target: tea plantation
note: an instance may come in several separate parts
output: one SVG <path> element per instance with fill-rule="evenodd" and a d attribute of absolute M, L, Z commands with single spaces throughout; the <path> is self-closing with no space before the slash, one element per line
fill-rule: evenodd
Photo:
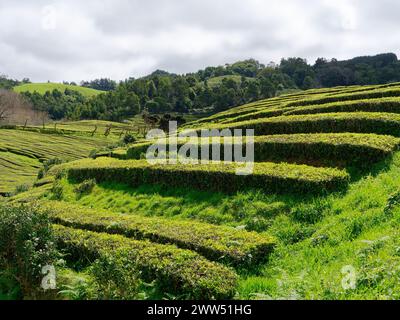
<path fill-rule="evenodd" d="M 193 132 L 209 129 L 255 129 L 255 166 L 252 175 L 236 175 L 239 163 L 217 161 L 206 164 L 150 164 L 142 158 L 153 141 L 143 141 L 93 159 L 85 157 L 91 149 L 104 145 L 105 137 L 78 135 L 47 135 L 19 130 L 0 130 L 0 191 L 32 178 L 43 160 L 61 156 L 74 161 L 53 166 L 30 190 L 2 200 L 13 205 L 26 204 L 38 206 L 39 211 L 47 214 L 52 224 L 58 248 L 64 253 L 65 264 L 62 268 L 59 289 L 61 297 L 72 299 L 98 298 L 93 292 L 94 283 L 101 281 L 100 287 L 113 292 L 105 298 L 124 299 L 326 299 L 400 299 L 400 205 L 400 83 L 378 86 L 356 86 L 304 91 L 252 103 L 186 124 L 183 128 Z M 348 270 L 354 270 L 354 285 L 349 288 L 343 285 Z M 223 145 L 236 145 L 235 139 L 224 139 Z M 63 129 L 72 131 L 76 124 L 70 123 Z M 178 147 L 188 142 L 179 138 Z M 203 145 L 206 141 L 200 140 L 196 145 Z"/>
<path fill-rule="evenodd" d="M 12 193 L 17 186 L 29 185 L 33 183 L 44 161 L 56 158 L 66 161 L 76 160 L 82 158 L 88 157 L 92 150 L 99 149 L 118 141 L 121 132 L 129 128 L 128 125 L 103 121 L 79 121 L 77 122 L 71 122 L 59 123 L 52 125 L 47 125 L 44 130 L 42 127 L 28 127 L 24 129 L 21 127 L 0 127 L 0 194 Z M 113 125 L 110 136 L 106 138 L 104 134 L 106 126 Z M 95 127 L 97 132 L 92 136 Z"/>

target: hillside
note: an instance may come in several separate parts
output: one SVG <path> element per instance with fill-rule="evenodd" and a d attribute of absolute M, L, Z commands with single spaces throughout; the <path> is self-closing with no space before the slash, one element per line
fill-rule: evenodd
<path fill-rule="evenodd" d="M 205 129 L 255 129 L 255 166 L 252 175 L 236 175 L 240 163 L 213 162 L 206 164 L 151 165 L 142 158 L 153 141 L 142 141 L 104 157 L 78 160 L 52 167 L 37 187 L 6 200 L 13 203 L 32 203 L 33 197 L 41 209 L 49 214 L 60 247 L 68 253 L 69 285 L 75 277 L 92 278 L 90 264 L 102 269 L 102 277 L 117 287 L 117 298 L 138 298 L 123 289 L 132 275 L 140 274 L 141 280 L 152 285 L 139 288 L 146 298 L 246 299 L 400 299 L 399 286 L 400 156 L 400 83 L 377 86 L 354 86 L 309 90 L 255 102 L 189 123 L 183 128 L 195 133 Z M 222 146 L 237 144 L 235 140 L 225 139 Z M 111 270 L 116 270 L 124 281 L 118 282 Z M 184 137 L 177 142 L 182 147 L 187 141 Z M 202 140 L 191 145 L 204 145 Z M 225 148 L 219 150 L 223 157 Z M 190 154 L 192 161 L 197 154 Z"/>
<path fill-rule="evenodd" d="M 67 89 L 79 92 L 86 97 L 90 97 L 95 96 L 103 92 L 98 90 L 79 86 L 68 85 L 56 83 L 31 83 L 29 84 L 25 84 L 14 87 L 14 91 L 19 92 L 17 93 L 28 92 L 32 93 L 36 92 L 43 95 L 48 91 L 52 91 L 56 89 L 63 92 Z"/>

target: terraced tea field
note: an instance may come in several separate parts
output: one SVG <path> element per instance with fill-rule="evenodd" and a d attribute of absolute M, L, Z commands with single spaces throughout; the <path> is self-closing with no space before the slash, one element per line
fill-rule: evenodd
<path fill-rule="evenodd" d="M 205 164 L 150 164 L 142 158 L 153 141 L 142 141 L 105 157 L 79 160 L 52 167 L 38 187 L 8 200 L 12 202 L 32 203 L 32 197 L 52 221 L 59 246 L 67 254 L 69 267 L 79 274 L 91 275 L 89 266 L 109 256 L 118 257 L 114 266 L 124 280 L 133 274 L 139 274 L 144 282 L 153 284 L 148 297 L 188 299 L 400 299 L 399 269 L 400 173 L 400 83 L 380 86 L 346 87 L 305 91 L 256 102 L 189 123 L 183 128 L 193 133 L 211 129 L 255 129 L 255 163 L 252 175 L 238 175 L 236 170 L 244 163 L 216 161 Z M 25 150 L 22 154 L 12 151 L 14 138 L 11 134 L 0 141 L 0 146 L 15 158 L 38 159 L 57 152 L 74 159 L 89 149 L 89 145 L 78 149 L 75 139 L 63 148 L 60 140 L 57 151 L 51 151 L 52 145 L 42 145 L 43 153 L 38 151 L 41 142 L 20 131 L 11 131 L 30 143 L 19 142 L 18 150 Z M 346 265 L 356 269 L 356 287 L 350 291 L 343 287 L 343 269 Z M 238 142 L 229 138 L 222 141 L 223 146 L 219 151 L 222 160 L 226 145 L 233 146 Z M 191 144 L 200 148 L 209 140 L 205 138 Z M 183 137 L 177 141 L 179 148 L 188 141 Z M 113 271 L 105 275 L 114 284 Z M 86 138 L 91 147 L 99 141 Z M 25 165 L 33 168 L 36 162 Z"/>
<path fill-rule="evenodd" d="M 69 161 L 87 157 L 92 150 L 105 146 L 114 140 L 107 140 L 103 137 L 94 137 L 73 135 L 43 134 L 38 132 L 34 132 L 19 130 L 0 129 L 0 194 L 11 193 L 18 185 L 30 184 L 35 180 L 36 176 L 44 161 L 54 158 L 58 158 Z"/>

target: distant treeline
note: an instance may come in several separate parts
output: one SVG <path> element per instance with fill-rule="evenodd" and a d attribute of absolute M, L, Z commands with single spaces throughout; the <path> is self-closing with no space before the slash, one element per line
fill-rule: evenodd
<path fill-rule="evenodd" d="M 400 82 L 400 63 L 395 54 L 389 53 L 374 56 L 358 57 L 347 61 L 329 60 L 320 57 L 313 65 L 308 64 L 306 60 L 301 58 L 294 58 L 282 59 L 280 64 L 271 63 L 264 65 L 253 59 L 217 67 L 208 67 L 195 73 L 183 75 L 178 75 L 158 70 L 148 76 L 137 79 L 131 78 L 119 83 L 109 79 L 100 79 L 81 83 L 82 86 L 107 91 L 95 97 L 87 98 L 76 92 L 69 90 L 62 92 L 55 90 L 44 95 L 26 93 L 25 95 L 38 110 L 46 110 L 53 119 L 100 119 L 118 121 L 135 115 L 145 110 L 151 113 L 188 113 L 219 112 L 242 104 L 261 99 L 273 97 L 279 94 L 293 90 L 353 85 L 383 84 L 393 82 Z M 3 77 L 0 81 L 0 86 L 8 81 Z"/>

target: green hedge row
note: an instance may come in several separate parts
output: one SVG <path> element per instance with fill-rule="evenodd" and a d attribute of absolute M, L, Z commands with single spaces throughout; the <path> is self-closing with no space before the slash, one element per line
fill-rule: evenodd
<path fill-rule="evenodd" d="M 100 232 L 122 235 L 139 240 L 148 240 L 163 244 L 174 244 L 181 248 L 192 250 L 197 252 L 211 260 L 238 265 L 247 265 L 264 261 L 273 250 L 275 243 L 273 237 L 263 236 L 253 232 L 240 231 L 229 227 L 225 227 L 190 221 L 177 221 L 161 218 L 153 218 L 112 213 L 104 210 L 95 210 L 56 201 L 40 201 L 40 207 L 47 212 L 53 222 L 64 226 Z"/>
<path fill-rule="evenodd" d="M 319 194 L 346 188 L 350 179 L 347 171 L 330 168 L 319 168 L 303 165 L 298 165 L 282 163 L 254 163 L 254 172 L 250 175 L 237 175 L 237 168 L 244 169 L 244 164 L 222 162 L 206 164 L 151 165 L 144 161 L 138 161 L 134 160 L 124 161 L 107 158 L 101 158 L 96 160 L 84 160 L 73 162 L 53 170 L 67 170 L 69 178 L 78 181 L 82 181 L 95 178 L 97 182 L 113 182 L 127 184 L 135 187 L 144 184 L 159 184 L 167 187 L 190 188 L 201 190 L 231 193 L 251 189 L 258 189 L 270 193 L 301 193 L 306 194 L 310 193 Z"/>
<path fill-rule="evenodd" d="M 293 108 L 290 110 L 286 110 L 282 113 L 285 115 L 297 115 L 314 114 L 327 113 L 350 112 L 381 112 L 396 113 L 400 113 L 400 98 L 381 98 L 379 99 L 372 99 L 337 102 L 319 105 L 315 105 L 306 107 Z"/>
<path fill-rule="evenodd" d="M 400 97 L 400 88 L 389 88 L 387 89 L 380 89 L 368 91 L 351 93 L 341 94 L 330 96 L 323 96 L 315 98 L 297 101 L 291 102 L 286 105 L 286 107 L 295 107 L 322 104 L 345 101 L 355 100 L 370 99 L 390 97 Z"/>
<path fill-rule="evenodd" d="M 201 124 L 208 123 L 212 123 L 219 122 L 222 120 L 229 119 L 233 117 L 237 117 L 261 111 L 271 110 L 275 114 L 277 114 L 276 109 L 282 104 L 279 102 L 273 102 L 267 103 L 263 100 L 251 106 L 247 105 L 231 109 L 227 111 L 216 114 L 209 117 L 197 120 L 188 124 L 182 127 L 186 128 Z"/>
<path fill-rule="evenodd" d="M 345 165 L 355 164 L 356 165 L 367 165 L 379 161 L 393 153 L 398 147 L 400 143 L 399 139 L 391 136 L 370 134 L 344 133 L 330 133 L 326 134 L 302 134 L 259 136 L 254 138 L 255 162 L 272 161 L 287 161 L 298 163 L 306 163 L 315 161 L 319 161 L 325 163 L 325 161 L 339 163 Z M 142 155 L 146 153 L 152 143 L 144 143 L 131 146 L 128 150 L 127 153 L 129 159 L 140 159 Z M 221 139 L 220 159 L 224 159 L 224 149 L 227 143 L 231 150 L 235 145 L 231 142 L 226 143 Z M 200 146 L 205 143 L 210 143 L 209 152 L 212 155 L 212 148 L 211 141 L 204 139 L 200 139 Z M 182 146 L 185 142 L 179 140 L 178 147 Z M 247 146 L 243 143 L 242 154 Z"/>
<path fill-rule="evenodd" d="M 296 109 L 293 107 L 290 108 L 279 108 L 267 109 L 259 111 L 248 113 L 234 117 L 222 119 L 223 120 L 218 122 L 222 124 L 229 123 L 241 122 L 244 121 L 251 120 L 263 118 L 268 118 L 277 117 L 283 115 L 287 112 L 294 110 Z"/>
<path fill-rule="evenodd" d="M 94 158 L 109 157 L 115 158 L 116 159 L 125 160 L 127 159 L 127 155 L 125 150 L 112 150 L 108 151 L 105 151 L 99 152 L 94 155 Z"/>
<path fill-rule="evenodd" d="M 355 112 L 353 113 L 331 113 L 304 115 L 283 116 L 272 118 L 261 119 L 236 123 L 220 125 L 211 125 L 208 129 L 254 129 L 256 135 L 290 134 L 297 133 L 338 133 L 342 132 L 361 133 L 372 133 L 396 136 L 400 136 L 400 115 L 391 113 L 379 113 Z M 198 128 L 193 130 L 200 131 Z"/>
<path fill-rule="evenodd" d="M 171 293 L 182 294 L 194 299 L 229 299 L 234 296 L 237 283 L 237 275 L 230 269 L 217 263 L 211 262 L 192 251 L 179 249 L 174 246 L 157 244 L 145 241 L 139 241 L 126 238 L 122 236 L 105 234 L 73 229 L 57 225 L 53 226 L 54 231 L 59 247 L 67 251 L 71 260 L 93 263 L 98 258 L 111 255 L 117 257 L 122 269 L 126 269 L 127 275 L 137 269 L 141 272 L 140 276 L 146 281 L 151 282 L 155 280 L 159 286 Z"/>

